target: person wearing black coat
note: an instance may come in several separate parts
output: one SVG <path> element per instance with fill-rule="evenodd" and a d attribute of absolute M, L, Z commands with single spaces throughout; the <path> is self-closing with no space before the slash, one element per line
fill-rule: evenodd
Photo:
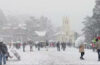
<path fill-rule="evenodd" d="M 46 43 L 46 50 L 48 51 L 49 44 L 47 40 Z"/>
<path fill-rule="evenodd" d="M 24 42 L 23 45 L 23 52 L 25 52 L 26 42 Z"/>
<path fill-rule="evenodd" d="M 2 48 L 2 53 L 3 57 L 2 55 L 3 63 L 6 64 L 6 63 L 8 50 L 7 45 L 3 43 Z"/>
<path fill-rule="evenodd" d="M 67 50 L 66 49 L 66 43 L 62 42 L 64 43 L 61 44 L 62 46 L 63 51 Z"/>
<path fill-rule="evenodd" d="M 60 44 L 61 43 L 57 42 L 57 51 L 60 51 Z"/>
<path fill-rule="evenodd" d="M 40 41 L 37 45 L 38 51 L 40 51 L 41 44 Z"/>
<path fill-rule="evenodd" d="M 3 63 L 6 64 L 6 55 L 8 51 L 7 46 L 2 42 L 0 42 L 0 65 L 2 65 L 2 61 L 3 59 Z"/>

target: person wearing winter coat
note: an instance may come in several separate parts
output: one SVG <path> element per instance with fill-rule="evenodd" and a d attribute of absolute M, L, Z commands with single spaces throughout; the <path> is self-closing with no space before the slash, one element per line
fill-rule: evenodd
<path fill-rule="evenodd" d="M 93 52 L 96 50 L 95 45 L 96 44 L 92 42 L 92 46 Z"/>
<path fill-rule="evenodd" d="M 37 45 L 38 51 L 40 51 L 41 45 L 40 41 Z"/>
<path fill-rule="evenodd" d="M 0 65 L 2 65 L 2 60 L 5 65 L 6 63 L 6 55 L 8 51 L 7 46 L 2 42 L 0 42 Z"/>
<path fill-rule="evenodd" d="M 63 51 L 67 50 L 66 49 L 66 43 L 62 42 L 64 43 L 61 44 L 62 46 Z"/>
<path fill-rule="evenodd" d="M 47 40 L 46 43 L 46 51 L 48 51 L 49 44 Z"/>
<path fill-rule="evenodd" d="M 7 45 L 3 43 L 2 50 L 3 58 L 2 56 L 3 60 L 3 63 L 6 64 L 7 57 L 6 59 L 8 51 Z"/>
<path fill-rule="evenodd" d="M 61 43 L 57 42 L 57 51 L 60 51 L 60 44 Z"/>
<path fill-rule="evenodd" d="M 79 51 L 81 54 L 80 59 L 84 60 L 83 55 L 84 57 L 85 52 L 84 51 L 85 45 L 83 44 L 82 43 L 79 47 Z"/>
<path fill-rule="evenodd" d="M 34 44 L 32 40 L 28 41 L 28 42 L 30 46 L 30 52 L 34 51 L 33 50 L 33 46 Z"/>
<path fill-rule="evenodd" d="M 26 42 L 24 42 L 23 45 L 23 52 L 25 52 Z"/>
<path fill-rule="evenodd" d="M 96 39 L 96 46 L 95 44 L 98 54 L 98 61 L 100 61 L 100 40 Z"/>

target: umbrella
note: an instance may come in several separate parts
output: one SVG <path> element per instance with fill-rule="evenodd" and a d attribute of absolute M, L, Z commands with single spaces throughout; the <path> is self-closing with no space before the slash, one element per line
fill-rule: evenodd
<path fill-rule="evenodd" d="M 98 37 L 96 38 L 100 40 L 100 36 Z"/>

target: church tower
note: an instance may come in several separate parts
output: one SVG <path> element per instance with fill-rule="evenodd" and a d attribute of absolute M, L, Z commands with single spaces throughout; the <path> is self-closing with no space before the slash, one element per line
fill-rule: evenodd
<path fill-rule="evenodd" d="M 63 20 L 63 32 L 67 35 L 69 35 L 70 31 L 70 23 L 68 19 L 68 17 L 64 17 Z"/>
<path fill-rule="evenodd" d="M 68 17 L 64 17 L 63 19 L 62 30 L 64 34 L 63 33 L 62 40 L 64 42 L 69 42 L 70 30 L 70 23 L 68 19 Z"/>

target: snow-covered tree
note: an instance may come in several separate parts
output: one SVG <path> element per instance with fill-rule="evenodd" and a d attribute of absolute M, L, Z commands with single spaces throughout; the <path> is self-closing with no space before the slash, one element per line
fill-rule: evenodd
<path fill-rule="evenodd" d="M 96 0 L 96 4 L 93 10 L 93 15 L 90 17 L 86 17 L 84 22 L 83 22 L 85 26 L 83 30 L 86 38 L 86 42 L 91 42 L 95 37 L 100 36 L 100 0 Z"/>
<path fill-rule="evenodd" d="M 50 21 L 47 17 L 41 16 L 43 17 L 38 18 L 32 17 L 30 17 L 30 19 L 26 21 L 27 35 L 29 35 L 29 38 L 34 39 L 32 40 L 37 39 L 41 39 L 41 37 L 39 37 L 36 33 L 36 32 L 40 32 L 40 33 L 45 31 L 46 33 L 44 37 L 45 40 L 49 40 L 51 37 L 49 36 L 51 36 L 53 32 L 53 28 L 51 27 L 53 27 Z"/>
<path fill-rule="evenodd" d="M 0 10 L 0 28 L 4 26 L 7 22 L 6 17 L 1 9 Z"/>

